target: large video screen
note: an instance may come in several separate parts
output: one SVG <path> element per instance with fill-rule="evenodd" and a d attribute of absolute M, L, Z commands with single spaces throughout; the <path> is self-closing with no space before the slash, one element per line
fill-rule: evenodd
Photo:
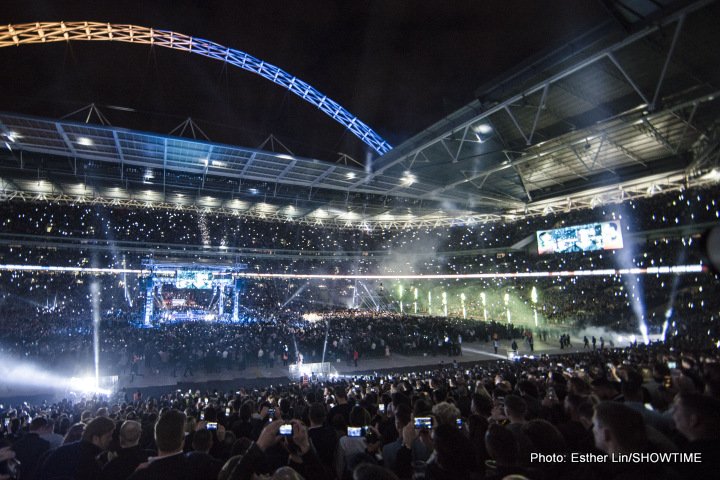
<path fill-rule="evenodd" d="M 622 230 L 619 220 L 568 227 L 558 229 L 537 231 L 538 254 L 576 252 L 619 249 L 623 248 Z"/>
<path fill-rule="evenodd" d="M 178 271 L 175 282 L 175 287 L 178 289 L 208 289 L 212 288 L 212 272 L 192 271 Z"/>

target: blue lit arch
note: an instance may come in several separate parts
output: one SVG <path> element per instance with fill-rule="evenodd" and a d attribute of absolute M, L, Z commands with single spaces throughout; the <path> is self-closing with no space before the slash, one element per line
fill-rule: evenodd
<path fill-rule="evenodd" d="M 300 79 L 289 74 L 280 68 L 256 58 L 244 52 L 226 47 L 210 41 L 189 36 L 175 32 L 132 25 L 91 22 L 40 22 L 34 23 L 0 26 L 0 47 L 16 46 L 28 44 L 69 41 L 114 41 L 154 45 L 193 53 L 225 62 L 261 76 L 286 89 L 316 107 L 352 132 L 355 136 L 368 145 L 381 155 L 389 151 L 392 147 L 367 125 L 340 105 Z"/>

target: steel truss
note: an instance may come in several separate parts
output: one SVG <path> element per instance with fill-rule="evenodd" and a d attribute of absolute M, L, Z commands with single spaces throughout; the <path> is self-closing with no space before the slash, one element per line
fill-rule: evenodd
<path fill-rule="evenodd" d="M 527 178 L 530 171 L 517 169 L 518 163 L 527 162 L 527 158 L 546 154 L 546 144 L 555 141 L 564 134 L 556 132 L 548 139 L 538 134 L 542 124 L 548 125 L 551 117 L 560 123 L 567 119 L 556 113 L 551 96 L 563 92 L 567 94 L 564 98 L 574 97 L 579 102 L 603 112 L 605 119 L 584 125 L 567 124 L 565 134 L 572 133 L 582 137 L 606 123 L 612 124 L 618 115 L 637 110 L 656 116 L 671 105 L 663 103 L 664 94 L 671 98 L 679 92 L 667 92 L 668 78 L 671 64 L 675 61 L 677 40 L 685 33 L 692 35 L 686 27 L 686 17 L 710 5 L 713 0 L 701 0 L 692 3 L 650 26 L 628 36 L 620 41 L 592 53 L 585 58 L 549 72 L 547 77 L 500 100 L 492 100 L 486 103 L 476 100 L 409 140 L 398 146 L 375 162 L 375 169 L 371 175 L 381 175 L 395 169 L 408 168 L 419 155 L 428 158 L 439 165 L 456 164 L 472 156 L 472 145 L 485 142 L 474 130 L 479 126 L 491 126 L 501 147 L 496 153 L 507 156 L 507 160 L 483 169 L 474 169 L 471 174 L 438 187 L 427 195 L 459 188 L 480 179 L 485 186 L 488 177 L 513 168 L 519 177 L 518 184 L 524 191 L 528 201 L 532 202 L 532 180 Z M 669 44 L 655 51 L 661 62 L 661 70 L 642 86 L 629 68 L 627 60 L 621 61 L 621 56 L 629 47 L 644 44 L 653 34 L 666 29 L 672 33 Z M 626 95 L 635 97 L 635 105 L 617 112 L 600 103 L 585 86 L 573 86 L 569 80 L 601 71 L 622 86 Z M 608 171 L 598 160 L 599 148 L 589 162 L 575 154 L 575 163 L 563 165 L 564 169 L 581 179 L 588 180 L 583 171 L 596 172 L 596 168 Z M 660 133 L 660 127 L 644 122 L 645 133 L 673 155 L 677 155 L 684 144 L 674 144 Z M 605 139 L 604 148 L 611 147 L 637 163 L 644 163 L 645 159 L 633 153 L 622 144 L 613 144 L 611 139 Z M 518 114 L 518 105 L 532 109 L 522 119 Z M 678 117 L 691 130 L 696 130 L 691 115 L 689 121 Z M 507 137 L 516 137 L 517 141 L 513 148 L 506 142 Z M 504 129 L 497 128 L 498 123 L 504 125 Z M 507 210 L 518 210 L 511 206 Z"/>
<path fill-rule="evenodd" d="M 175 32 L 133 25 L 92 22 L 38 22 L 32 23 L 0 26 L 0 47 L 71 41 L 110 41 L 152 45 L 196 54 L 224 62 L 258 75 L 286 89 L 316 107 L 349 130 L 358 138 L 382 155 L 393 148 L 367 125 L 340 105 L 305 82 L 289 74 L 280 68 L 252 56 L 244 52 L 220 45 L 216 43 Z"/>

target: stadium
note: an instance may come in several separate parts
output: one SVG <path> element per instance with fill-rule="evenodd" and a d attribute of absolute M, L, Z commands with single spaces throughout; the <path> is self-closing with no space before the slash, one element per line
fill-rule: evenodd
<path fill-rule="evenodd" d="M 343 479 L 476 478 L 715 478 L 720 427 L 720 257 L 720 80 L 716 1 L 589 0 L 580 2 L 403 6 L 373 2 L 341 8 L 330 1 L 301 6 L 186 2 L 108 6 L 43 2 L 38 13 L 11 1 L 0 30 L 0 56 L 6 68 L 0 110 L 0 479 L 269 478 Z"/>

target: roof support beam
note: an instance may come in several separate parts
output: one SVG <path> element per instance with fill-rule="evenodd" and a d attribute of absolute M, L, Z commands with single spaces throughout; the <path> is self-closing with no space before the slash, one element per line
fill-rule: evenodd
<path fill-rule="evenodd" d="M 164 139 L 163 161 L 163 199 L 165 199 L 166 191 L 166 180 L 167 158 L 167 138 Z"/>
<path fill-rule="evenodd" d="M 321 182 L 328 176 L 335 171 L 337 167 L 334 165 L 332 165 L 315 179 L 311 184 L 310 187 L 311 188 L 316 186 Z"/>
<path fill-rule="evenodd" d="M 641 165 L 645 167 L 647 166 L 646 162 L 640 157 L 625 147 L 619 144 L 606 136 L 606 140 L 608 144 L 619 151 L 628 158 Z"/>
<path fill-rule="evenodd" d="M 115 145 L 120 160 L 121 168 L 121 175 L 120 177 L 122 181 L 124 178 L 124 163 L 125 161 L 123 152 L 120 144 L 118 135 L 116 130 L 113 130 L 112 132 Z"/>
<path fill-rule="evenodd" d="M 463 135 L 461 140 L 455 153 L 453 163 L 457 163 L 459 158 L 460 153 L 464 143 L 465 143 L 468 132 L 470 128 L 469 124 L 468 126 L 467 125 L 463 130 Z"/>
<path fill-rule="evenodd" d="M 632 79 L 629 75 L 614 56 L 613 52 L 608 53 L 608 57 L 610 60 L 622 74 L 626 80 L 629 85 L 633 88 L 643 101 L 645 104 L 649 104 L 649 101 L 642 91 Z"/>
<path fill-rule="evenodd" d="M 671 145 L 668 139 L 660 132 L 656 128 L 647 118 L 643 118 L 642 123 L 649 128 L 651 132 L 650 136 L 665 147 L 668 151 L 674 154 L 678 153 L 677 149 Z"/>
<path fill-rule="evenodd" d="M 285 177 L 290 170 L 294 167 L 297 162 L 297 159 L 293 159 L 278 176 L 277 179 L 279 180 Z"/>
<path fill-rule="evenodd" d="M 467 113 L 453 122 L 446 120 L 433 126 L 431 128 L 439 133 L 430 139 L 416 140 L 419 145 L 406 149 L 401 145 L 380 158 L 379 167 L 367 177 L 371 179 L 404 160 L 405 158 L 434 144 L 448 136 L 448 131 L 457 130 L 484 120 L 496 113 L 540 90 L 547 84 L 553 84 L 603 59 L 610 53 L 619 51 L 627 46 L 639 41 L 656 32 L 661 28 L 679 21 L 688 13 L 697 11 L 711 4 L 714 0 L 699 0 L 668 16 L 659 22 L 628 36 L 619 42 L 599 51 L 588 58 L 572 66 L 553 75 L 542 82 L 532 86 L 492 107 L 484 109 L 478 100 L 466 108 Z M 473 111 L 480 112 L 472 115 Z M 388 162 L 382 162 L 385 158 Z M 445 128 L 449 130 L 440 130 Z"/>
<path fill-rule="evenodd" d="M 678 151 L 684 143 L 687 137 L 688 132 L 688 128 L 691 127 L 696 130 L 698 129 L 692 125 L 693 120 L 699 104 L 699 102 L 695 102 L 692 109 L 687 121 L 683 120 L 685 124 L 685 127 L 678 143 Z M 682 118 L 680 114 L 675 114 L 680 118 Z"/>
<path fill-rule="evenodd" d="M 209 149 L 208 153 L 205 159 L 205 166 L 202 177 L 201 185 L 201 189 L 203 189 L 205 184 L 206 177 L 208 172 L 211 161 L 210 157 L 211 157 L 214 147 L 214 145 L 211 145 Z"/>
<path fill-rule="evenodd" d="M 253 163 L 257 155 L 257 152 L 253 152 L 246 163 L 243 167 L 243 168 L 239 175 L 240 178 L 244 178 L 245 175 L 248 170 Z"/>
<path fill-rule="evenodd" d="M 591 168 L 594 168 L 599 158 L 600 153 L 606 139 L 607 135 L 608 134 L 603 134 L 601 138 L 601 140 L 592 162 Z"/>
<path fill-rule="evenodd" d="M 677 42 L 685 20 L 685 15 L 684 13 L 679 17 L 671 44 L 662 70 L 660 75 L 650 107 L 653 112 L 656 109 L 658 100 L 663 82 Z"/>
<path fill-rule="evenodd" d="M 546 83 L 543 89 L 540 102 L 536 113 L 534 119 L 531 131 L 526 143 L 528 146 L 532 144 L 532 140 L 536 129 L 540 114 L 545 107 L 545 103 L 547 95 L 550 85 L 550 83 Z"/>
<path fill-rule="evenodd" d="M 513 123 L 521 135 L 522 137 L 529 146 L 530 142 L 528 138 L 523 131 L 514 115 L 510 110 L 508 105 L 506 105 L 503 107 L 505 111 L 510 117 Z"/>
<path fill-rule="evenodd" d="M 457 161 L 457 157 L 451 152 L 444 139 L 443 138 L 440 142 L 444 149 L 451 159 L 452 163 L 454 163 Z"/>
<path fill-rule="evenodd" d="M 70 140 L 64 129 L 61 124 L 56 122 L 55 125 L 58 132 L 60 134 L 69 150 L 71 151 L 74 156 L 76 156 L 77 152 L 74 146 Z"/>

